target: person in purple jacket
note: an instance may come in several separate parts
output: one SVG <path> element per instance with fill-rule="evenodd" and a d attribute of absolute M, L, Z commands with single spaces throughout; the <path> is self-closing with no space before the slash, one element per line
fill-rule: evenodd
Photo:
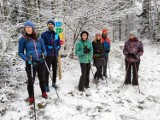
<path fill-rule="evenodd" d="M 38 74 L 39 82 L 43 98 L 47 99 L 48 96 L 47 96 L 45 88 L 44 74 L 44 70 L 45 66 L 42 56 L 43 53 L 45 57 L 47 55 L 46 51 L 45 46 L 40 36 L 39 38 L 35 31 L 35 25 L 29 20 L 24 23 L 24 28 L 25 32 L 23 36 L 19 39 L 19 43 L 18 52 L 19 56 L 26 62 L 26 71 L 28 79 L 27 84 L 28 84 L 27 86 L 29 97 L 29 103 L 32 104 L 33 104 L 35 100 L 34 99 L 33 86 L 36 74 L 37 72 Z M 31 70 L 31 64 L 33 67 L 33 75 L 32 77 Z"/>
<path fill-rule="evenodd" d="M 140 61 L 140 56 L 142 56 L 144 51 L 143 50 L 143 43 L 141 41 L 140 42 L 136 36 L 137 32 L 135 31 L 134 31 L 130 33 L 129 36 L 129 40 L 125 42 L 125 46 L 124 47 L 123 52 L 125 56 L 125 60 L 126 72 L 125 84 L 131 84 L 131 67 L 133 70 L 133 74 L 132 85 L 133 85 L 137 86 L 138 84 L 138 72 L 140 63 L 141 59 Z"/>

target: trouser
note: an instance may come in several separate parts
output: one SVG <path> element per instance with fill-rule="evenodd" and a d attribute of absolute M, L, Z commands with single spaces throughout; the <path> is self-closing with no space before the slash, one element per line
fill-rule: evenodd
<path fill-rule="evenodd" d="M 103 76 L 107 76 L 107 69 L 108 57 L 105 57 L 105 65 L 101 68 L 103 68 Z"/>
<path fill-rule="evenodd" d="M 131 69 L 133 69 L 133 75 L 132 84 L 134 85 L 138 85 L 138 74 L 139 66 L 140 62 L 130 62 L 129 64 L 129 62 L 125 60 L 126 71 L 126 75 L 125 84 L 131 84 Z"/>
<path fill-rule="evenodd" d="M 45 87 L 44 84 L 45 86 L 44 79 L 44 74 L 45 70 L 44 72 L 45 66 L 43 61 L 43 63 L 39 63 L 35 66 L 33 68 L 33 76 L 30 75 L 32 75 L 31 72 L 31 64 L 30 66 L 27 62 L 26 65 L 26 71 L 28 79 L 27 84 L 27 88 L 29 96 L 30 97 L 34 96 L 33 95 L 33 88 L 34 90 L 33 86 L 36 74 L 37 72 L 38 74 L 39 83 L 41 90 L 42 93 L 47 91 L 45 91 Z"/>
<path fill-rule="evenodd" d="M 83 91 L 85 86 L 85 88 L 89 88 L 90 77 L 90 73 L 91 65 L 90 63 L 82 63 L 80 64 L 81 70 L 81 72 L 82 74 L 80 78 L 79 85 L 78 86 L 80 91 Z"/>
<path fill-rule="evenodd" d="M 52 75 L 52 84 L 56 84 L 57 72 L 57 57 L 55 56 L 47 56 L 46 58 L 46 62 L 49 69 L 49 71 L 52 65 L 52 72 L 53 70 Z M 49 84 L 49 73 L 47 67 L 45 67 L 45 85 L 48 86 Z"/>
<path fill-rule="evenodd" d="M 97 71 L 96 72 L 94 78 L 97 79 L 98 79 L 102 77 L 102 66 L 96 66 Z"/>

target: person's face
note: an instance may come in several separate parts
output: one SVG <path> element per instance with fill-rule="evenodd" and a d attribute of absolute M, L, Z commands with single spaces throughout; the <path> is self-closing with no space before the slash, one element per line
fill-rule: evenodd
<path fill-rule="evenodd" d="M 108 33 L 107 32 L 103 32 L 102 36 L 105 37 L 109 36 L 108 35 Z"/>
<path fill-rule="evenodd" d="M 48 29 L 50 30 L 54 30 L 54 25 L 51 23 L 48 24 Z"/>
<path fill-rule="evenodd" d="M 101 34 L 97 34 L 96 37 L 97 40 L 100 40 L 101 38 Z"/>
<path fill-rule="evenodd" d="M 130 34 L 129 37 L 130 40 L 132 40 L 136 37 L 132 34 Z"/>
<path fill-rule="evenodd" d="M 26 25 L 25 30 L 27 34 L 32 34 L 33 30 L 32 27 L 28 26 L 27 27 Z"/>
<path fill-rule="evenodd" d="M 85 32 L 82 36 L 82 38 L 84 41 L 87 40 L 87 36 L 88 37 L 86 33 Z"/>

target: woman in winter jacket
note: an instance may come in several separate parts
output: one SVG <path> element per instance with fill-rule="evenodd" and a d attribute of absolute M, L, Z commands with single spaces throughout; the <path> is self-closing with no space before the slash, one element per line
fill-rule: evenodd
<path fill-rule="evenodd" d="M 125 84 L 131 84 L 131 67 L 133 70 L 133 74 L 132 85 L 138 85 L 138 73 L 140 61 L 140 56 L 144 55 L 143 54 L 143 46 L 142 42 L 137 39 L 136 35 L 136 31 L 134 31 L 130 33 L 129 36 L 129 40 L 125 42 L 125 46 L 124 47 L 123 52 L 125 56 L 126 73 Z"/>
<path fill-rule="evenodd" d="M 88 32 L 84 31 L 81 34 L 81 39 L 76 43 L 76 47 L 75 52 L 79 59 L 81 70 L 82 75 L 81 75 L 78 87 L 79 89 L 79 91 L 84 91 L 84 86 L 86 89 L 89 88 L 89 84 L 90 80 L 89 75 L 90 77 L 90 71 L 92 58 L 93 50 L 92 44 L 88 39 L 88 34 L 89 36 Z"/>
<path fill-rule="evenodd" d="M 47 99 L 47 96 L 45 88 L 44 77 L 44 71 L 45 65 L 44 63 L 42 54 L 44 54 L 45 57 L 47 55 L 46 50 L 42 39 L 38 37 L 35 31 L 35 27 L 33 23 L 29 20 L 24 23 L 25 34 L 20 38 L 19 43 L 18 53 L 21 58 L 26 62 L 26 71 L 28 79 L 27 86 L 29 97 L 29 103 L 32 104 L 34 103 L 34 99 L 33 86 L 36 74 L 37 72 L 38 74 L 38 76 L 41 90 L 42 94 L 42 98 L 43 97 Z M 33 75 L 31 72 L 31 64 L 33 67 Z"/>
<path fill-rule="evenodd" d="M 99 80 L 101 78 L 103 80 L 102 72 L 102 68 L 105 64 L 104 53 L 105 55 L 104 43 L 102 41 L 101 36 L 103 36 L 99 33 L 97 33 L 95 37 L 95 39 L 92 43 L 93 47 L 93 55 L 94 65 L 96 66 L 97 70 L 94 77 L 95 80 Z"/>

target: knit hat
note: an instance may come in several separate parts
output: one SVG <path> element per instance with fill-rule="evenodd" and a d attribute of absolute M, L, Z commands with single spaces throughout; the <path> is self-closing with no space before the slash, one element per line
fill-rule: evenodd
<path fill-rule="evenodd" d="M 107 32 L 108 34 L 108 29 L 104 28 L 103 30 L 102 28 L 102 33 Z"/>
<path fill-rule="evenodd" d="M 35 26 L 33 22 L 29 20 L 28 20 L 24 23 L 24 27 L 29 26 L 33 28 L 31 29 L 35 29 Z"/>
<path fill-rule="evenodd" d="M 82 35 L 84 34 L 87 34 L 87 38 L 89 35 L 90 34 L 86 31 L 82 31 L 80 35 L 82 39 Z"/>
<path fill-rule="evenodd" d="M 136 30 L 134 30 L 130 32 L 129 35 L 131 35 L 131 34 L 135 36 L 136 37 L 138 37 L 138 34 Z"/>
<path fill-rule="evenodd" d="M 50 20 L 46 23 L 49 24 L 50 23 L 54 25 L 52 26 L 55 26 L 55 22 L 52 20 Z"/>

